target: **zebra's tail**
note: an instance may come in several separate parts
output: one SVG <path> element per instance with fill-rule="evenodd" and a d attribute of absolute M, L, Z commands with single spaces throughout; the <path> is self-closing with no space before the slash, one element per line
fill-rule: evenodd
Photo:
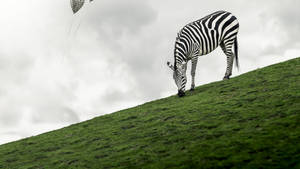
<path fill-rule="evenodd" d="M 239 66 L 238 53 L 238 41 L 236 36 L 234 43 L 234 50 L 235 60 L 235 64 L 238 70 L 239 70 Z"/>

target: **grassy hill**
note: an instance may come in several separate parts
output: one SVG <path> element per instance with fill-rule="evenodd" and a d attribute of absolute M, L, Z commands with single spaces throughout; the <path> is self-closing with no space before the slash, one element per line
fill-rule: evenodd
<path fill-rule="evenodd" d="M 227 81 L 221 81 L 197 87 L 194 92 L 188 92 L 184 98 L 173 96 L 144 104 L 139 106 L 100 117 L 55 131 L 0 146 L 0 168 L 16 168 L 25 169 L 44 168 L 55 169 L 90 168 L 94 169 L 101 168 L 151 168 L 155 169 L 164 168 L 249 168 L 300 168 L 300 57 L 289 61 L 253 71 Z"/>

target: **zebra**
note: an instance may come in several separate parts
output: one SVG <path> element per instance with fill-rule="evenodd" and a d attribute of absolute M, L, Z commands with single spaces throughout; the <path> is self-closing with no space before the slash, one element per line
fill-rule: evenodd
<path fill-rule="evenodd" d="M 239 28 L 239 24 L 237 18 L 229 12 L 225 11 L 217 11 L 203 18 L 190 23 L 186 25 L 181 29 L 177 35 L 175 43 L 174 54 L 174 66 L 169 62 L 166 63 L 173 70 L 173 78 L 178 88 L 178 96 L 181 97 L 185 95 L 185 86 L 187 81 L 186 74 L 187 64 L 190 59 L 192 63 L 191 73 L 192 81 L 191 86 L 191 90 L 194 90 L 195 86 L 195 73 L 198 60 L 198 56 L 206 55 L 211 52 L 219 46 L 220 46 L 223 51 L 227 57 L 227 66 L 225 75 L 223 80 L 229 79 L 232 74 L 233 61 L 235 56 L 236 67 L 239 68 L 238 57 L 238 45 L 237 36 Z"/>

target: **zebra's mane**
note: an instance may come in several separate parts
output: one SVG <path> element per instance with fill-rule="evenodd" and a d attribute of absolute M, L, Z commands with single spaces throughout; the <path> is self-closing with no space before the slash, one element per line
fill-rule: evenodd
<path fill-rule="evenodd" d="M 177 36 L 175 41 L 174 54 L 174 69 L 177 70 L 176 57 L 176 48 L 177 50 L 176 46 L 177 44 L 180 40 L 181 31 L 177 33 Z"/>

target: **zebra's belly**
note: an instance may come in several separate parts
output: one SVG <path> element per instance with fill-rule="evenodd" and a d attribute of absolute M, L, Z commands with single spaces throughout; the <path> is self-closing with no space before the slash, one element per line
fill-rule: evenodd
<path fill-rule="evenodd" d="M 208 54 L 215 50 L 219 45 L 219 44 L 216 45 L 208 49 L 204 48 L 205 49 L 201 48 L 203 47 L 199 48 L 199 56 L 203 56 Z"/>

